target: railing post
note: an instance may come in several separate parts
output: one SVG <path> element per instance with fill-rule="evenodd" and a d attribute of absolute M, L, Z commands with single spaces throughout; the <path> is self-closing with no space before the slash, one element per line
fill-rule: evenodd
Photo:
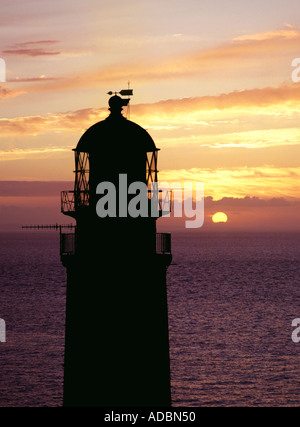
<path fill-rule="evenodd" d="M 169 233 L 157 233 L 156 236 L 156 252 L 159 253 L 165 254 L 166 253 L 171 253 L 171 234 Z"/>

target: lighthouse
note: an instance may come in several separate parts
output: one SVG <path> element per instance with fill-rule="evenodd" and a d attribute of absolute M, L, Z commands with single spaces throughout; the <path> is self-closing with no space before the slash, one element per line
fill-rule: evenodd
<path fill-rule="evenodd" d="M 66 269 L 67 277 L 64 373 L 64 406 L 132 407 L 171 406 L 168 316 L 166 273 L 172 259 L 171 250 L 171 236 L 167 233 L 156 233 L 156 222 L 168 211 L 164 208 L 170 200 L 170 194 L 158 189 L 158 149 L 149 133 L 140 126 L 124 117 L 123 110 L 130 100 L 120 96 L 121 92 L 110 97 L 108 117 L 93 125 L 83 134 L 74 150 L 75 164 L 74 188 L 70 191 L 61 191 L 61 212 L 76 220 L 75 232 L 60 232 L 60 244 L 61 260 Z M 128 95 L 130 91 L 122 91 Z"/>

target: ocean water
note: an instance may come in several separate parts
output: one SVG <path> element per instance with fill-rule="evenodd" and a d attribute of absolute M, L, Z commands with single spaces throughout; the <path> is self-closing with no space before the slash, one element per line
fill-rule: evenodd
<path fill-rule="evenodd" d="M 168 269 L 168 295 L 172 394 L 173 406 L 197 407 L 206 406 L 298 406 L 300 402 L 300 344 L 292 342 L 292 320 L 300 317 L 300 234 L 260 233 L 220 233 L 188 232 L 172 234 L 173 263 Z M 17 233 L 0 233 L 0 317 L 6 321 L 6 342 L 0 342 L 0 407 L 17 407 L 62 406 L 62 400 L 66 275 L 59 258 L 59 236 L 57 232 L 24 231 Z"/>

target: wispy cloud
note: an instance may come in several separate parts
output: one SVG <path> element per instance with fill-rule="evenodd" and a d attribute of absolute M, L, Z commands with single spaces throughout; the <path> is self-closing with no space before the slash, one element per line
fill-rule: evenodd
<path fill-rule="evenodd" d="M 256 41 L 282 39 L 286 39 L 291 40 L 289 39 L 299 38 L 299 34 L 300 28 L 294 26 L 290 24 L 285 24 L 285 28 L 283 29 L 272 31 L 254 34 L 249 34 L 236 37 L 232 40 L 237 41 L 249 41 L 254 40 Z"/>
<path fill-rule="evenodd" d="M 244 70 L 250 66 L 252 71 L 263 63 L 265 69 L 272 67 L 285 57 L 290 58 L 291 54 L 295 54 L 299 51 L 300 33 L 299 29 L 286 28 L 284 30 L 259 34 L 253 34 L 249 36 L 242 36 L 221 45 L 211 48 L 183 54 L 174 54 L 167 58 L 151 58 L 151 61 L 144 60 L 142 64 L 140 62 L 132 63 L 129 68 L 127 64 L 120 64 L 120 67 L 108 67 L 90 74 L 90 80 L 99 82 L 108 79 L 111 81 L 120 79 L 125 75 L 129 75 L 131 80 L 140 81 L 145 81 L 170 78 L 177 78 L 197 76 L 205 76 L 209 74 L 217 72 L 222 73 L 227 70 L 231 76 Z"/>
<path fill-rule="evenodd" d="M 58 51 L 48 50 L 48 46 L 59 42 L 55 40 L 41 40 L 39 41 L 31 41 L 19 43 L 16 43 L 8 48 L 4 49 L 3 52 L 4 55 L 25 55 L 33 57 L 49 55 L 58 55 L 62 52 Z"/>
<path fill-rule="evenodd" d="M 229 78 L 236 76 L 240 77 L 242 73 L 255 77 L 257 68 L 261 74 L 263 65 L 263 73 L 273 75 L 275 66 L 290 67 L 291 59 L 299 55 L 300 35 L 300 29 L 285 27 L 284 29 L 263 33 L 240 36 L 215 47 L 184 53 L 173 53 L 166 57 L 157 56 L 136 61 L 114 63 L 110 65 L 99 67 L 77 74 L 72 71 L 64 81 L 46 81 L 38 86 L 34 85 L 28 87 L 28 92 L 53 91 L 63 91 L 78 88 L 98 87 L 122 81 L 126 78 L 137 83 L 196 77 L 201 79 L 218 75 Z M 11 48 L 5 50 L 3 53 L 34 56 L 53 55 L 68 55 L 68 52 L 50 49 L 57 40 L 46 40 L 38 42 L 28 42 L 16 44 Z M 72 54 L 76 56 L 75 50 Z M 79 56 L 83 56 L 81 51 Z"/>
<path fill-rule="evenodd" d="M 20 49 L 14 48 L 16 49 L 7 49 L 3 50 L 3 54 L 8 55 L 8 54 L 17 55 L 25 55 L 33 57 L 41 56 L 56 55 L 60 55 L 61 52 L 57 51 L 51 51 L 43 49 L 35 48 L 18 48 Z"/>
<path fill-rule="evenodd" d="M 32 45 L 43 45 L 47 44 L 48 45 L 55 44 L 59 42 L 58 40 L 39 40 L 35 41 L 31 41 L 15 43 L 15 44 L 11 46 L 16 47 L 24 47 Z"/>
<path fill-rule="evenodd" d="M 57 181 L 0 181 L 0 197 L 59 197 L 61 189 L 67 186 L 72 187 L 73 182 Z"/>
<path fill-rule="evenodd" d="M 22 78 L 18 77 L 12 78 L 6 80 L 7 83 L 25 83 L 40 82 L 51 81 L 55 80 L 59 80 L 61 78 L 55 77 L 48 77 L 44 75 L 40 75 L 42 76 L 34 77 Z"/>
<path fill-rule="evenodd" d="M 0 86 L 0 98 L 3 99 L 15 97 L 19 95 L 24 94 L 25 92 L 24 90 L 20 90 L 8 89 L 2 86 Z"/>
<path fill-rule="evenodd" d="M 0 119 L 0 123 L 2 134 L 1 136 L 8 135 L 34 135 L 43 134 L 49 132 L 54 132 L 58 133 L 63 132 L 75 132 L 79 130 L 83 130 L 87 127 L 99 120 L 104 119 L 107 115 L 104 110 L 88 109 L 84 109 L 80 110 L 46 115 L 9 118 L 4 118 Z"/>
<path fill-rule="evenodd" d="M 260 89 L 256 88 L 247 90 L 240 90 L 231 92 L 226 94 L 222 94 L 215 96 L 206 96 L 176 100 L 163 101 L 155 105 L 155 108 L 171 109 L 173 111 L 180 106 L 181 108 L 206 110 L 219 109 L 237 108 L 245 106 L 248 107 L 262 107 L 266 106 L 286 103 L 299 102 L 300 98 L 300 84 L 283 84 L 278 87 L 267 87 Z"/>
<path fill-rule="evenodd" d="M 1 151 L 0 162 L 5 162 L 11 160 L 32 159 L 42 158 L 46 155 L 50 153 L 52 154 L 70 152 L 70 147 L 64 147 L 50 146 L 45 148 L 30 148 L 20 149 L 22 148 L 10 149 Z"/>

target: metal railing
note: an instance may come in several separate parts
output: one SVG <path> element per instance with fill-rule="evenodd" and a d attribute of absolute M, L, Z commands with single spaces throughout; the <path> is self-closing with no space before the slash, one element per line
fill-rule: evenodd
<path fill-rule="evenodd" d="M 75 255 L 77 247 L 77 236 L 76 232 L 74 233 L 60 233 L 60 256 L 71 255 Z M 171 254 L 171 233 L 156 233 L 156 254 Z"/>
<path fill-rule="evenodd" d="M 77 234 L 75 233 L 61 233 L 60 236 L 60 254 L 61 256 L 68 255 L 73 255 L 76 253 L 77 239 Z"/>
<path fill-rule="evenodd" d="M 77 209 L 85 206 L 89 206 L 89 191 L 61 191 L 61 213 L 73 213 Z M 157 210 L 157 216 L 161 216 L 166 215 L 170 213 L 172 209 L 172 190 L 160 190 L 152 192 L 150 189 L 148 192 L 148 197 L 149 201 L 152 197 L 151 203 L 154 205 L 154 211 Z M 151 216 L 152 212 L 149 212 L 149 216 Z"/>
<path fill-rule="evenodd" d="M 156 189 L 152 190 L 148 190 L 148 198 L 151 202 L 151 211 L 152 209 L 152 204 L 153 206 L 153 211 L 157 210 L 157 216 L 159 216 L 168 215 L 172 210 L 172 200 L 173 194 L 172 190 L 167 190 Z"/>
<path fill-rule="evenodd" d="M 61 194 L 61 212 L 65 213 L 68 212 L 75 212 L 75 208 L 81 207 L 84 206 L 89 206 L 89 192 L 87 191 L 62 191 Z"/>
<path fill-rule="evenodd" d="M 173 195 L 173 191 L 171 190 L 160 190 L 159 193 L 159 209 L 161 213 L 161 215 L 165 215 L 169 214 L 172 210 Z"/>
<path fill-rule="evenodd" d="M 171 234 L 169 233 L 157 233 L 156 236 L 156 253 L 161 254 L 170 254 L 171 252 Z"/>

